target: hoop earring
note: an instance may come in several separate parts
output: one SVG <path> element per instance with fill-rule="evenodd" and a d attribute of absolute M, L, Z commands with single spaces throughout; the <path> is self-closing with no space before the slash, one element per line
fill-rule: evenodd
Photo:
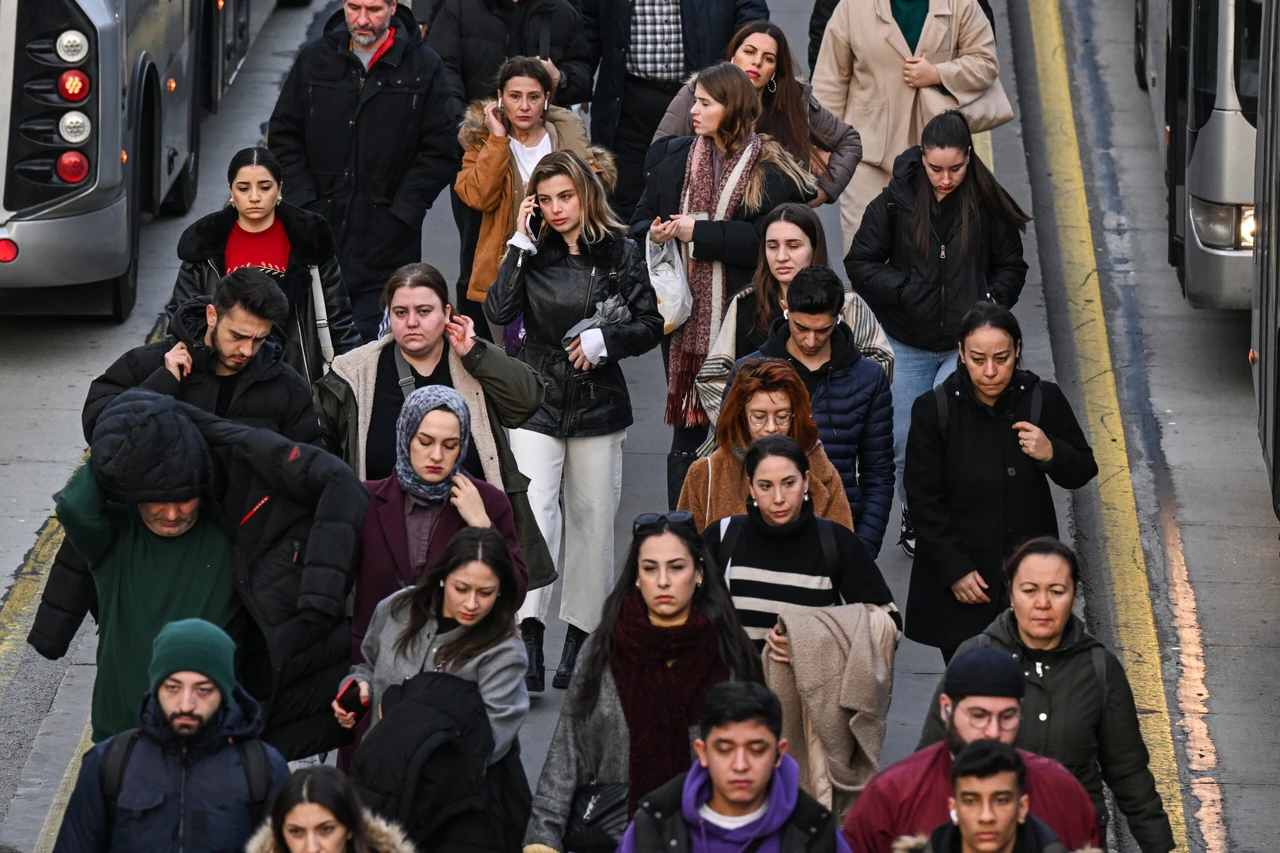
<path fill-rule="evenodd" d="M 775 78 L 771 78 L 766 87 L 770 93 L 775 93 L 777 89 L 776 76 Z"/>

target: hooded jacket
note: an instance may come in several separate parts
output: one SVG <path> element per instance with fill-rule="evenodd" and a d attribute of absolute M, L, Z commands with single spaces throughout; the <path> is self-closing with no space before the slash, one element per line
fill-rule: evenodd
<path fill-rule="evenodd" d="M 893 409 L 889 380 L 880 364 L 861 355 L 849 327 L 843 323 L 836 324 L 831 337 L 831 358 L 818 371 L 811 371 L 786 350 L 791 334 L 787 319 L 776 320 L 762 349 L 735 363 L 735 373 L 742 363 L 754 357 L 782 358 L 793 364 L 810 392 L 812 412 L 824 450 L 840 473 L 854 521 L 854 529 L 872 557 L 878 555 L 884 536 L 893 499 L 894 474 L 893 455 Z"/>
<path fill-rule="evenodd" d="M 763 853 L 814 853 L 818 851 L 848 853 L 848 847 L 840 835 L 837 821 L 832 813 L 799 788 L 799 766 L 788 754 L 783 756 L 771 779 L 764 815 L 754 822 L 738 829 L 725 829 L 705 820 L 699 811 L 712 797 L 712 780 L 707 769 L 696 761 L 688 773 L 672 780 L 644 798 L 618 849 L 618 853 L 737 853 L 747 848 Z"/>
<path fill-rule="evenodd" d="M 365 809 L 361 815 L 362 822 L 370 853 L 418 853 L 398 825 L 380 817 Z M 280 847 L 276 842 L 270 822 L 267 822 L 254 834 L 244 849 L 246 853 L 289 853 L 289 849 Z"/>
<path fill-rule="evenodd" d="M 289 301 L 289 315 L 283 327 L 285 361 L 312 383 L 323 375 L 323 359 L 317 327 L 311 268 L 318 268 L 334 350 L 339 355 L 359 346 L 361 341 L 353 322 L 351 304 L 335 252 L 333 237 L 323 218 L 282 200 L 275 212 L 290 242 L 290 254 L 286 269 L 279 283 Z M 237 222 L 238 214 L 233 205 L 201 218 L 187 228 L 179 239 L 177 253 L 182 263 L 166 311 L 173 325 L 179 309 L 195 297 L 213 295 L 215 286 L 226 272 L 225 251 L 228 238 Z"/>
<path fill-rule="evenodd" d="M 240 853 L 254 831 L 250 791 L 236 742 L 257 739 L 263 721 L 259 704 L 239 687 L 225 701 L 210 729 L 186 742 L 177 738 L 165 720 L 154 693 L 144 697 L 139 714 L 141 732 L 125 767 L 113 825 L 109 822 L 100 782 L 101 763 L 109 741 L 98 744 L 84 756 L 75 788 L 68 803 L 54 850 L 58 853 L 130 853 L 174 849 L 176 837 L 187 853 Z M 268 744 L 266 750 L 272 777 L 270 795 L 274 795 L 290 772 L 282 756 Z"/>
<path fill-rule="evenodd" d="M 283 187 L 290 201 L 326 218 L 334 235 L 345 281 L 350 293 L 380 289 L 394 269 L 420 260 L 422 218 L 441 190 L 451 183 L 458 168 L 456 130 L 461 105 L 451 97 L 441 58 L 422 41 L 418 25 L 409 7 L 400 4 L 395 11 L 393 43 L 367 71 L 350 48 L 350 37 L 341 8 L 327 20 L 323 35 L 302 48 L 284 83 L 269 122 L 269 144 L 284 169 Z"/>
<path fill-rule="evenodd" d="M 558 233 L 549 232 L 535 253 L 513 248 L 508 251 L 494 285 L 488 291 L 484 308 L 488 321 L 504 326 L 522 315 L 527 338 L 518 358 L 541 375 L 546 392 L 541 406 L 522 428 L 560 438 L 606 435 L 627 428 L 633 421 L 631 401 L 619 360 L 639 356 L 659 345 L 664 325 L 642 254 L 633 241 L 614 231 L 592 245 L 579 240 L 579 255 L 571 259 L 567 246 Z M 608 354 L 602 363 L 586 371 L 575 369 L 569 361 L 562 336 L 579 321 L 594 315 L 596 304 L 621 294 L 631 314 L 630 321 L 600 327 Z M 578 267 L 590 263 L 594 276 Z"/>
<path fill-rule="evenodd" d="M 928 182 L 921 161 L 921 149 L 917 146 L 905 150 L 894 162 L 892 181 L 867 207 L 844 264 L 853 289 L 866 300 L 891 338 L 916 348 L 937 352 L 955 348 L 960 321 L 976 301 L 994 301 L 1009 309 L 1016 304 L 1024 284 L 1028 267 L 1023 258 L 1022 235 L 1018 228 L 979 201 L 980 213 L 970 224 L 967 243 L 963 233 L 963 215 L 958 210 L 947 233 L 940 233 L 932 226 L 928 258 L 920 258 L 910 234 L 910 223 L 921 183 Z M 960 195 L 943 203 L 960 204 Z"/>
<path fill-rule="evenodd" d="M 928 836 L 922 835 L 900 838 L 893 845 L 893 853 L 963 853 L 962 837 L 958 826 L 949 822 L 941 825 Z M 1024 822 L 1017 827 L 1013 853 L 1067 853 L 1068 848 L 1062 844 L 1048 827 L 1034 816 L 1029 814 Z M 1084 848 L 1077 853 L 1102 853 L 1095 848 Z"/>
<path fill-rule="evenodd" d="M 1162 852 L 1174 849 L 1172 832 L 1149 766 L 1149 756 L 1139 724 L 1135 701 L 1122 663 L 1093 636 L 1078 617 L 1070 614 L 1060 646 L 1050 651 L 1032 651 L 1021 642 L 1014 612 L 1006 609 L 983 632 L 990 645 L 1009 652 L 1024 665 L 1027 687 L 1016 746 L 1059 761 L 1079 779 L 1091 796 L 1100 822 L 1105 826 L 1108 814 L 1103 797 L 1103 782 L 1112 792 L 1119 810 L 1128 820 L 1129 828 L 1143 853 Z M 944 738 L 946 728 L 939 716 L 940 681 L 926 717 L 918 749 Z M 1095 648 L 1104 648 L 1103 684 L 1094 661 Z M 980 644 L 977 636 L 960 645 L 956 654 Z"/>

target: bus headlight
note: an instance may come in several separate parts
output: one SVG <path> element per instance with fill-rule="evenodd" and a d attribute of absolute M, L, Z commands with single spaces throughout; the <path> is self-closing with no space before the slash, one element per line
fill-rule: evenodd
<path fill-rule="evenodd" d="M 1232 205 L 1222 205 L 1209 202 L 1190 196 L 1189 201 L 1190 216 L 1198 239 L 1203 246 L 1218 249 L 1235 249 L 1237 241 L 1236 207 Z"/>
<path fill-rule="evenodd" d="M 1238 231 L 1239 242 L 1238 247 L 1242 249 L 1252 249 L 1254 245 L 1255 217 L 1253 205 L 1242 205 L 1240 209 L 1240 219 Z"/>

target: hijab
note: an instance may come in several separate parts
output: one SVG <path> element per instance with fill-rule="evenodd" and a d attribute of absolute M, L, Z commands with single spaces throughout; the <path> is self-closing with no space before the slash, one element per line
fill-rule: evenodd
<path fill-rule="evenodd" d="M 397 436 L 395 472 L 400 485 L 405 491 L 423 500 L 437 502 L 445 500 L 451 492 L 453 478 L 461 469 L 467 455 L 470 436 L 470 412 L 463 397 L 455 390 L 446 386 L 431 385 L 417 389 L 406 398 L 397 422 Z M 413 468 L 410 451 L 410 443 L 417 433 L 423 419 L 428 413 L 436 410 L 448 411 L 456 416 L 460 424 L 460 441 L 457 457 L 451 471 L 440 482 L 427 482 Z"/>

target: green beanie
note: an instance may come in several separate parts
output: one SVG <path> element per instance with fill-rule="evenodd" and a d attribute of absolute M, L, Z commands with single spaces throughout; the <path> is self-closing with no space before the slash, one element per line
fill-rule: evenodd
<path fill-rule="evenodd" d="M 204 675 L 218 687 L 226 701 L 231 698 L 235 685 L 234 663 L 235 645 L 227 633 L 217 626 L 203 619 L 193 618 L 167 623 L 153 641 L 152 659 L 149 670 L 151 689 L 154 693 L 164 680 L 174 673 L 189 671 Z"/>

